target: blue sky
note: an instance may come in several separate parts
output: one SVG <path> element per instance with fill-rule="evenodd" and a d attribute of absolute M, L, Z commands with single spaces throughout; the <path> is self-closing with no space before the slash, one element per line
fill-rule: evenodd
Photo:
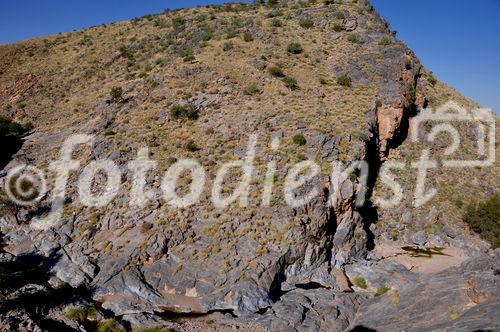
<path fill-rule="evenodd" d="M 392 28 L 398 32 L 397 36 L 406 42 L 415 52 L 426 68 L 434 72 L 436 76 L 483 106 L 493 108 L 500 116 L 500 0 L 372 0 L 373 5 L 381 15 L 389 21 Z M 90 26 L 114 22 L 148 14 L 161 12 L 166 8 L 192 7 L 198 5 L 224 3 L 226 0 L 185 0 L 181 1 L 149 0 L 12 0 L 0 0 L 0 44 L 10 43 L 30 38 L 85 28 Z"/>

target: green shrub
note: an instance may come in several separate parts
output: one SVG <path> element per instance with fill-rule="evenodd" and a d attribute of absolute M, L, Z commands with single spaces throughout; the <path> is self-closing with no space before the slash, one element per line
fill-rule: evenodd
<path fill-rule="evenodd" d="M 199 150 L 198 146 L 197 145 L 194 140 L 190 140 L 186 143 L 185 147 L 187 151 L 191 152 L 195 152 Z"/>
<path fill-rule="evenodd" d="M 336 11 L 335 17 L 338 19 L 342 20 L 346 18 L 344 12 L 338 11 L 337 13 Z"/>
<path fill-rule="evenodd" d="M 354 285 L 360 288 L 365 289 L 367 288 L 367 284 L 364 278 L 360 276 L 356 276 L 353 281 Z"/>
<path fill-rule="evenodd" d="M 466 222 L 472 230 L 480 235 L 484 239 L 491 243 L 493 249 L 500 248 L 500 195 L 496 194 L 489 199 L 480 203 L 471 203 L 466 209 L 463 218 L 464 222 Z"/>
<path fill-rule="evenodd" d="M 83 322 L 90 316 L 95 315 L 96 311 L 94 307 L 70 307 L 65 310 L 65 314 L 68 319 L 79 322 Z"/>
<path fill-rule="evenodd" d="M 407 86 L 406 97 L 408 102 L 411 104 L 415 103 L 416 99 L 416 86 L 415 82 L 409 82 Z"/>
<path fill-rule="evenodd" d="M 291 77 L 287 76 L 283 78 L 283 81 L 286 87 L 293 91 L 298 90 L 299 88 L 297 80 Z"/>
<path fill-rule="evenodd" d="M 116 321 L 112 319 L 107 319 L 109 320 L 102 321 L 98 323 L 98 332 L 121 332 L 121 330 L 118 326 L 118 325 Z"/>
<path fill-rule="evenodd" d="M 388 46 L 393 44 L 393 39 L 391 37 L 387 36 L 383 37 L 379 42 L 379 45 L 382 46 Z"/>
<path fill-rule="evenodd" d="M 276 18 L 274 18 L 271 23 L 272 26 L 275 27 L 282 27 L 282 23 L 280 19 Z"/>
<path fill-rule="evenodd" d="M 337 78 L 337 84 L 338 84 L 345 87 L 350 87 L 351 85 L 351 79 L 347 74 L 343 74 Z"/>
<path fill-rule="evenodd" d="M 304 28 L 308 29 L 313 27 L 314 26 L 314 22 L 310 19 L 306 18 L 299 20 L 299 25 L 303 28 Z"/>
<path fill-rule="evenodd" d="M 390 290 L 390 288 L 386 286 L 383 287 L 378 289 L 374 295 L 374 297 L 378 297 L 386 293 Z"/>
<path fill-rule="evenodd" d="M 267 17 L 272 18 L 276 17 L 283 16 L 283 11 L 279 9 L 274 9 L 268 13 L 267 16 Z"/>
<path fill-rule="evenodd" d="M 124 90 L 120 87 L 113 87 L 110 92 L 110 97 L 111 97 L 110 101 L 114 103 L 122 102 L 123 100 L 123 95 L 122 97 L 123 91 Z"/>
<path fill-rule="evenodd" d="M 189 62 L 195 60 L 194 53 L 192 49 L 186 48 L 182 50 L 181 50 L 179 54 L 181 58 L 182 57 L 184 61 L 185 62 Z"/>
<path fill-rule="evenodd" d="M 334 4 L 334 0 L 324 0 L 323 2 L 325 6 L 331 5 Z"/>
<path fill-rule="evenodd" d="M 0 137 L 11 136 L 21 136 L 25 131 L 25 129 L 19 124 L 6 117 L 2 116 L 0 116 Z"/>
<path fill-rule="evenodd" d="M 321 77 L 319 78 L 319 82 L 321 85 L 325 85 L 329 83 L 328 82 L 325 78 Z"/>
<path fill-rule="evenodd" d="M 234 48 L 234 46 L 232 42 L 225 42 L 223 45 L 223 51 L 225 51 L 225 52 L 230 50 Z"/>
<path fill-rule="evenodd" d="M 288 44 L 287 48 L 287 52 L 290 53 L 295 54 L 299 54 L 303 52 L 303 49 L 300 43 L 294 42 L 292 42 Z"/>
<path fill-rule="evenodd" d="M 182 18 L 178 17 L 174 17 L 172 20 L 172 24 L 174 28 L 177 28 L 185 24 L 186 22 L 186 20 Z"/>
<path fill-rule="evenodd" d="M 104 135 L 106 137 L 108 137 L 116 135 L 116 131 L 115 133 L 113 130 L 109 130 L 105 132 Z"/>
<path fill-rule="evenodd" d="M 246 42 L 250 42 L 254 40 L 254 39 L 251 33 L 250 32 L 246 32 L 244 33 L 243 34 L 243 40 Z"/>
<path fill-rule="evenodd" d="M 300 146 L 304 146 L 307 142 L 305 138 L 302 134 L 298 134 L 293 136 L 292 141 L 296 144 Z"/>
<path fill-rule="evenodd" d="M 268 0 L 268 5 L 272 7 L 276 6 L 278 4 L 278 0 Z"/>
<path fill-rule="evenodd" d="M 336 23 L 335 23 L 333 27 L 333 30 L 337 32 L 340 32 L 344 30 L 344 29 L 343 25 Z"/>
<path fill-rule="evenodd" d="M 433 86 L 437 83 L 437 79 L 436 78 L 431 71 L 428 75 L 428 79 L 429 83 Z"/>
<path fill-rule="evenodd" d="M 245 88 L 244 93 L 248 95 L 252 95 L 256 94 L 260 92 L 260 90 L 257 85 L 256 83 L 251 83 Z"/>
<path fill-rule="evenodd" d="M 268 69 L 268 70 L 271 75 L 275 77 L 285 77 L 285 75 L 283 71 L 280 67 L 276 66 L 273 66 Z"/>
<path fill-rule="evenodd" d="M 362 42 L 361 38 L 358 34 L 354 33 L 352 33 L 348 35 L 347 40 L 352 43 L 360 43 Z"/>
<path fill-rule="evenodd" d="M 176 119 L 182 119 L 197 120 L 199 115 L 197 110 L 190 106 L 176 105 L 175 105 L 171 107 L 170 112 L 173 118 Z"/>

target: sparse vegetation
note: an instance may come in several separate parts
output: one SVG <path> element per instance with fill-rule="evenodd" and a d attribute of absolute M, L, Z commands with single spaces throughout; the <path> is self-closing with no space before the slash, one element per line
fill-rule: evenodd
<path fill-rule="evenodd" d="M 358 44 L 362 42 L 362 40 L 360 36 L 356 33 L 352 33 L 348 35 L 347 39 L 349 42 Z"/>
<path fill-rule="evenodd" d="M 83 322 L 90 316 L 94 316 L 96 311 L 94 307 L 70 307 L 66 309 L 65 314 L 68 319 L 79 322 Z"/>
<path fill-rule="evenodd" d="M 123 101 L 123 89 L 120 87 L 113 87 L 110 92 L 110 102 L 114 103 L 118 103 Z"/>
<path fill-rule="evenodd" d="M 113 319 L 107 319 L 109 320 L 102 321 L 98 323 L 98 327 L 97 331 L 100 332 L 121 332 L 121 330 L 118 325 L 116 321 Z"/>
<path fill-rule="evenodd" d="M 293 91 L 298 90 L 299 88 L 299 86 L 297 80 L 291 77 L 287 76 L 283 78 L 283 81 L 286 87 Z"/>
<path fill-rule="evenodd" d="M 276 66 L 273 66 L 268 69 L 268 70 L 271 75 L 275 77 L 285 77 L 285 75 L 283 71 L 280 67 Z"/>
<path fill-rule="evenodd" d="M 386 286 L 380 288 L 375 292 L 374 297 L 378 297 L 385 294 L 386 293 L 390 290 L 390 288 Z"/>
<path fill-rule="evenodd" d="M 302 28 L 306 28 L 307 29 L 312 28 L 314 26 L 314 22 L 310 19 L 309 18 L 299 19 L 299 24 Z"/>
<path fill-rule="evenodd" d="M 379 45 L 382 46 L 388 46 L 393 44 L 393 38 L 392 38 L 388 36 L 384 36 L 379 42 Z"/>
<path fill-rule="evenodd" d="M 336 32 L 340 32 L 344 30 L 344 28 L 341 24 L 335 23 L 333 26 L 333 30 Z"/>
<path fill-rule="evenodd" d="M 245 88 L 244 93 L 248 95 L 252 95 L 256 94 L 260 92 L 260 90 L 256 83 L 251 83 Z"/>
<path fill-rule="evenodd" d="M 188 141 L 185 146 L 186 150 L 190 152 L 195 152 L 199 150 L 198 146 L 197 145 L 194 140 L 192 140 L 192 139 Z"/>
<path fill-rule="evenodd" d="M 305 138 L 302 134 L 297 134 L 293 136 L 292 141 L 296 144 L 300 146 L 304 146 L 307 142 Z"/>
<path fill-rule="evenodd" d="M 473 231 L 477 233 L 484 239 L 491 243 L 492 248 L 495 249 L 500 247 L 500 195 L 496 194 L 489 199 L 483 202 L 477 203 L 473 203 L 467 206 L 464 214 L 463 219 Z"/>
<path fill-rule="evenodd" d="M 351 85 L 351 79 L 347 74 L 343 74 L 337 78 L 337 84 L 338 84 L 345 87 L 350 87 Z"/>
<path fill-rule="evenodd" d="M 228 41 L 223 44 L 223 51 L 225 51 L 225 52 L 233 49 L 234 48 L 234 44 L 232 42 Z"/>
<path fill-rule="evenodd" d="M 281 20 L 277 18 L 274 18 L 271 22 L 271 26 L 276 27 L 282 27 L 282 25 L 283 25 Z"/>
<path fill-rule="evenodd" d="M 199 115 L 197 110 L 192 107 L 189 105 L 175 105 L 170 108 L 170 113 L 174 119 L 182 119 L 197 120 Z"/>
<path fill-rule="evenodd" d="M 366 281 L 363 277 L 359 276 L 356 276 L 353 280 L 354 285 L 360 288 L 365 289 L 368 287 Z"/>
<path fill-rule="evenodd" d="M 416 86 L 415 82 L 409 82 L 407 86 L 406 96 L 407 100 L 410 104 L 414 104 L 416 100 Z"/>
<path fill-rule="evenodd" d="M 432 74 L 434 73 L 430 72 L 428 74 L 428 82 L 434 87 L 437 82 L 437 78 Z"/>
<path fill-rule="evenodd" d="M 248 31 L 243 33 L 243 40 L 246 42 L 250 42 L 254 40 L 254 39 L 253 35 L 249 32 Z"/>
<path fill-rule="evenodd" d="M 303 52 L 303 49 L 300 43 L 294 42 L 292 42 L 288 44 L 287 51 L 289 53 L 295 54 L 299 54 Z"/>

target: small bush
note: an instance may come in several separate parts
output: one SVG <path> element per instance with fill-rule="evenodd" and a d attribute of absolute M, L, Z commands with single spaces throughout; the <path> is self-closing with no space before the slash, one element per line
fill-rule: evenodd
<path fill-rule="evenodd" d="M 251 83 L 245 88 L 244 93 L 248 95 L 252 95 L 256 94 L 260 92 L 260 90 L 257 85 L 256 83 Z"/>
<path fill-rule="evenodd" d="M 433 86 L 437 83 L 437 79 L 433 74 L 431 71 L 428 75 L 428 79 L 429 83 Z"/>
<path fill-rule="evenodd" d="M 346 18 L 345 14 L 344 13 L 344 12 L 339 11 L 337 12 L 336 12 L 335 16 L 337 19 L 342 20 Z"/>
<path fill-rule="evenodd" d="M 321 77 L 319 78 L 319 82 L 321 85 L 325 85 L 329 83 L 328 82 L 325 78 Z"/>
<path fill-rule="evenodd" d="M 225 52 L 230 50 L 234 48 L 234 46 L 232 42 L 225 42 L 223 45 L 223 51 L 225 51 Z"/>
<path fill-rule="evenodd" d="M 123 100 L 123 95 L 122 97 L 123 91 L 124 90 L 120 87 L 113 87 L 110 92 L 110 97 L 111 97 L 110 101 L 114 103 L 122 102 Z"/>
<path fill-rule="evenodd" d="M 356 276 L 353 281 L 354 285 L 360 288 L 365 289 L 367 288 L 367 284 L 364 278 L 360 276 Z"/>
<path fill-rule="evenodd" d="M 109 130 L 105 132 L 104 135 L 106 137 L 110 137 L 116 135 L 116 131 L 115 133 L 113 130 Z"/>
<path fill-rule="evenodd" d="M 310 19 L 300 19 L 299 21 L 299 25 L 303 28 L 304 28 L 308 29 L 313 27 L 314 26 L 314 22 Z"/>
<path fill-rule="evenodd" d="M 121 330 L 118 326 L 117 322 L 116 321 L 112 319 L 107 319 L 109 320 L 102 321 L 98 323 L 98 332 L 121 332 Z"/>
<path fill-rule="evenodd" d="M 463 218 L 464 222 L 466 222 L 472 230 L 480 235 L 484 239 L 490 242 L 493 249 L 500 248 L 500 195 L 496 194 L 492 198 L 480 203 L 473 203 L 467 206 Z"/>
<path fill-rule="evenodd" d="M 291 77 L 287 76 L 283 78 L 283 81 L 286 87 L 293 91 L 298 90 L 299 88 L 297 80 Z"/>
<path fill-rule="evenodd" d="M 390 290 L 390 288 L 386 286 L 383 287 L 378 289 L 374 295 L 374 297 L 378 297 L 386 293 Z"/>
<path fill-rule="evenodd" d="M 288 44 L 287 51 L 289 53 L 295 54 L 299 54 L 303 52 L 303 49 L 300 43 L 295 42 L 291 42 L 293 43 Z"/>
<path fill-rule="evenodd" d="M 184 62 L 189 62 L 195 60 L 194 53 L 192 49 L 187 48 L 182 50 L 180 50 L 182 51 L 178 54 L 183 58 Z"/>
<path fill-rule="evenodd" d="M 254 40 L 254 38 L 250 32 L 245 32 L 243 35 L 243 40 L 246 42 L 250 42 Z"/>
<path fill-rule="evenodd" d="M 268 70 L 271 75 L 275 77 L 285 77 L 285 75 L 283 71 L 280 67 L 276 66 L 273 66 L 268 69 Z"/>
<path fill-rule="evenodd" d="M 177 28 L 185 24 L 186 22 L 186 20 L 182 18 L 178 17 L 176 17 L 172 19 L 172 24 L 174 28 Z"/>
<path fill-rule="evenodd" d="M 268 0 L 268 6 L 274 7 L 275 6 L 278 4 L 278 0 Z"/>
<path fill-rule="evenodd" d="M 347 74 L 343 74 L 337 78 L 337 84 L 338 84 L 345 87 L 350 87 L 351 85 L 351 79 Z"/>
<path fill-rule="evenodd" d="M 333 27 L 333 30 L 336 32 L 340 32 L 344 30 L 344 29 L 343 25 L 336 23 L 335 23 Z"/>
<path fill-rule="evenodd" d="M 358 43 L 358 44 L 362 42 L 361 38 L 358 34 L 354 33 L 352 33 L 348 35 L 347 40 L 352 43 Z"/>
<path fill-rule="evenodd" d="M 176 119 L 182 119 L 197 120 L 198 118 L 198 111 L 193 108 L 194 107 L 188 106 L 179 105 L 175 105 L 171 107 L 170 112 L 173 118 Z"/>
<path fill-rule="evenodd" d="M 409 82 L 407 86 L 407 90 L 406 95 L 407 100 L 410 104 L 414 104 L 416 100 L 416 86 L 415 82 Z"/>
<path fill-rule="evenodd" d="M 282 23 L 280 19 L 276 18 L 274 18 L 271 23 L 272 26 L 275 27 L 282 27 L 283 24 Z"/>
<path fill-rule="evenodd" d="M 334 0 L 324 0 L 323 2 L 325 6 L 331 5 L 334 4 Z"/>
<path fill-rule="evenodd" d="M 379 41 L 379 45 L 382 46 L 388 46 L 393 44 L 393 39 L 390 37 L 386 36 L 384 37 Z"/>
<path fill-rule="evenodd" d="M 296 144 L 300 146 L 304 146 L 307 142 L 305 138 L 302 134 L 298 134 L 294 136 L 293 135 L 292 141 Z"/>
<path fill-rule="evenodd" d="M 65 309 L 65 313 L 66 317 L 71 320 L 79 322 L 83 322 L 90 316 L 95 315 L 95 308 L 93 307 L 73 307 Z"/>
<path fill-rule="evenodd" d="M 191 152 L 195 152 L 199 150 L 198 146 L 197 145 L 194 140 L 190 140 L 186 143 L 185 147 L 187 151 Z"/>

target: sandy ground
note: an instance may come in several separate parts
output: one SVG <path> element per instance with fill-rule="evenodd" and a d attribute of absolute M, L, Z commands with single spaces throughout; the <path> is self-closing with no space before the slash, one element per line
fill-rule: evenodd
<path fill-rule="evenodd" d="M 382 257 L 393 260 L 403 265 L 414 272 L 427 273 L 435 273 L 452 267 L 461 265 L 466 260 L 469 258 L 464 251 L 456 247 L 445 247 L 437 254 L 427 255 L 423 254 L 415 255 L 414 253 L 404 250 L 399 246 L 386 242 L 376 245 L 375 252 L 378 257 Z"/>

